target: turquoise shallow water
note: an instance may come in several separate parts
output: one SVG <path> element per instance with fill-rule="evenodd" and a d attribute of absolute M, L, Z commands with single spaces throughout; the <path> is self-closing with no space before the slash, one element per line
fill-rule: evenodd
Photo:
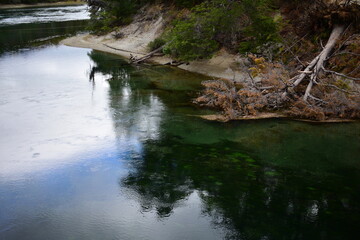
<path fill-rule="evenodd" d="M 14 44 L 4 39 L 0 60 L 0 239 L 358 239 L 360 220 L 360 123 L 334 124 L 312 124 L 283 120 L 218 123 L 201 120 L 196 115 L 206 112 L 190 104 L 206 77 L 171 68 L 155 66 L 130 66 L 122 58 L 90 50 L 60 46 L 46 40 L 35 43 L 23 42 Z M 60 23 L 66 30 L 74 19 Z M 0 37 L 5 30 L 19 25 L 0 27 Z M 46 31 L 45 35 L 50 38 L 59 33 Z M 37 35 L 31 35 L 32 41 L 39 39 Z M 95 77 L 89 80 L 91 71 Z"/>

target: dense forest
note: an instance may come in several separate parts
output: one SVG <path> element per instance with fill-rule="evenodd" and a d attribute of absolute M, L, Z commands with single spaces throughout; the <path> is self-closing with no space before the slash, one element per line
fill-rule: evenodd
<path fill-rule="evenodd" d="M 164 5 L 168 22 L 163 34 L 149 45 L 151 50 L 158 49 L 180 62 L 184 62 L 211 58 L 220 48 L 234 54 L 240 54 L 251 62 L 247 72 L 249 80 L 247 83 L 237 83 L 233 81 L 217 80 L 203 82 L 206 89 L 195 102 L 201 105 L 221 110 L 226 119 L 237 119 L 247 116 L 255 116 L 264 113 L 275 112 L 288 116 L 318 120 L 324 120 L 336 118 L 360 118 L 360 97 L 358 84 L 360 80 L 360 37 L 359 33 L 360 1 L 354 0 L 197 0 L 176 0 L 170 1 L 152 0 L 88 0 L 92 15 L 92 29 L 98 33 L 110 31 L 115 27 L 130 23 L 134 15 L 150 4 Z"/>

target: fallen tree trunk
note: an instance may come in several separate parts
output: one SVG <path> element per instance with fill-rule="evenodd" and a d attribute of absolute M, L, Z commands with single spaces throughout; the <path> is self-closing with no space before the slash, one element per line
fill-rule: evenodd
<path fill-rule="evenodd" d="M 320 54 L 317 63 L 314 68 L 311 75 L 309 83 L 303 98 L 306 102 L 310 94 L 313 85 L 317 83 L 318 75 L 324 70 L 324 66 L 325 62 L 328 58 L 334 47 L 341 36 L 345 29 L 345 26 L 341 25 L 336 25 L 333 29 L 328 41 L 322 52 Z"/>
<path fill-rule="evenodd" d="M 119 51 L 131 53 L 135 54 L 139 54 L 144 55 L 144 53 L 135 52 L 123 49 L 113 47 L 109 45 L 104 43 L 103 45 L 111 49 Z"/>
<path fill-rule="evenodd" d="M 165 47 L 163 46 L 162 46 L 158 48 L 146 55 L 145 56 L 138 59 L 133 58 L 132 60 L 131 58 L 131 63 L 133 63 L 137 64 L 142 62 L 150 58 L 155 55 L 155 54 L 160 52 Z"/>
<path fill-rule="evenodd" d="M 305 92 L 303 98 L 306 102 L 310 94 L 313 86 L 318 83 L 318 77 L 320 73 L 324 71 L 325 62 L 328 58 L 333 50 L 338 40 L 339 40 L 345 29 L 345 25 L 335 25 L 332 31 L 327 43 L 319 55 L 316 56 L 301 73 L 293 78 L 292 81 L 294 81 L 290 89 L 289 89 L 292 93 L 296 87 L 307 77 L 309 76 L 309 82 Z M 285 91 L 282 96 L 283 98 L 287 96 L 289 91 Z"/>

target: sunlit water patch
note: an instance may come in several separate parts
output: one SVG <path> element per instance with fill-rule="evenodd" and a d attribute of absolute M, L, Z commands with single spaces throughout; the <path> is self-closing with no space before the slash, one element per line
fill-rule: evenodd
<path fill-rule="evenodd" d="M 63 22 L 68 21 L 89 19 L 89 13 L 86 5 L 80 5 L 78 6 L 70 6 L 46 7 L 33 8 L 19 9 L 6 9 L 0 10 L 0 26 L 13 25 L 29 23 L 34 23 L 57 22 Z"/>

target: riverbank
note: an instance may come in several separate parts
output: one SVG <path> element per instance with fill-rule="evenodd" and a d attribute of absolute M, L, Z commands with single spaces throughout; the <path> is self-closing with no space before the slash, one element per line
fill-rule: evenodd
<path fill-rule="evenodd" d="M 68 46 L 84 48 L 89 48 L 122 56 L 126 58 L 134 57 L 138 59 L 146 55 L 150 52 L 148 45 L 162 34 L 167 23 L 166 17 L 159 9 L 147 8 L 142 13 L 135 16 L 132 23 L 118 30 L 106 35 L 98 36 L 87 34 L 80 35 L 63 40 L 61 43 Z M 249 61 L 239 55 L 233 55 L 222 49 L 215 54 L 210 60 L 204 60 L 192 61 L 188 63 L 176 64 L 177 67 L 188 71 L 202 74 L 214 78 L 222 78 L 242 82 L 247 81 L 248 75 L 244 74 L 249 67 Z M 166 65 L 176 61 L 167 56 L 159 56 L 157 55 L 148 60 L 154 63 Z M 120 39 L 114 36 L 122 36 Z"/>
<path fill-rule="evenodd" d="M 83 48 L 89 48 L 100 51 L 118 55 L 127 58 L 133 57 L 138 58 L 146 56 L 149 52 L 147 48 L 148 43 L 157 37 L 157 31 L 161 28 L 150 28 L 151 30 L 145 33 L 140 34 L 139 30 L 139 35 L 129 34 L 127 37 L 117 40 L 110 34 L 103 36 L 96 36 L 89 34 L 80 35 L 63 40 L 61 44 L 68 46 Z M 220 50 L 211 60 L 194 61 L 190 63 L 176 66 L 184 70 L 202 74 L 212 77 L 239 81 L 246 82 L 246 76 L 238 70 L 231 68 L 236 65 L 239 69 L 239 63 L 245 67 L 247 64 L 244 59 L 238 56 L 230 54 L 223 50 Z M 220 114 L 199 116 L 200 118 L 211 121 L 226 122 L 233 120 L 243 121 L 248 120 L 271 119 L 292 119 L 298 121 L 317 123 L 343 123 L 354 122 L 354 120 L 348 119 L 329 119 L 321 121 L 317 121 L 306 119 L 293 118 L 280 113 L 264 113 L 254 116 L 246 116 L 235 119 L 229 119 Z M 157 64 L 165 65 L 170 63 L 174 60 L 166 56 L 154 56 L 150 61 Z"/>
<path fill-rule="evenodd" d="M 119 55 L 128 58 L 132 57 L 139 58 L 146 56 L 149 52 L 147 48 L 148 43 L 155 39 L 154 34 L 149 32 L 142 37 L 133 35 L 129 35 L 125 38 L 118 40 L 114 39 L 111 34 L 103 36 L 96 36 L 88 34 L 80 35 L 63 40 L 61 43 L 68 46 L 84 48 L 89 48 L 105 52 Z M 239 69 L 239 66 L 247 64 L 247 60 L 242 58 L 239 56 L 230 54 L 224 50 L 220 50 L 209 60 L 194 61 L 177 65 L 178 68 L 192 72 L 199 73 L 210 77 L 227 79 L 241 82 L 246 81 L 246 75 Z M 169 65 L 175 61 L 167 56 L 154 56 L 149 61 L 159 64 L 165 65 Z"/>
<path fill-rule="evenodd" d="M 62 2 L 49 3 L 45 3 L 27 4 L 0 4 L 0 9 L 11 9 L 22 8 L 41 7 L 61 6 L 66 5 L 82 5 L 87 3 L 84 1 L 60 1 Z"/>
<path fill-rule="evenodd" d="M 240 87 L 244 90 L 243 94 L 247 95 L 246 86 L 250 89 L 255 85 L 264 84 L 264 92 L 257 89 L 259 96 L 263 94 L 268 94 L 275 85 L 282 88 L 275 79 L 290 79 L 290 74 L 284 65 L 278 64 L 266 63 L 264 58 L 256 58 L 249 60 L 248 57 L 228 53 L 225 49 L 221 49 L 213 55 L 212 59 L 198 60 L 185 63 L 175 61 L 169 57 L 160 53 L 154 55 L 147 60 L 156 64 L 167 65 L 172 65 L 184 70 L 209 76 L 209 79 L 222 79 L 230 80 L 231 85 L 229 89 Z M 161 36 L 169 22 L 165 11 L 160 11 L 161 7 L 155 6 L 151 6 L 142 10 L 134 18 L 131 24 L 120 28 L 108 34 L 99 36 L 88 34 L 80 35 L 63 40 L 61 43 L 68 46 L 84 48 L 89 48 L 122 56 L 129 59 L 140 59 L 149 54 L 150 50 L 148 46 L 153 41 Z M 298 105 L 297 103 L 296 108 L 291 108 L 292 114 L 285 114 L 287 118 L 308 119 L 315 119 L 319 122 L 348 122 L 345 116 L 339 117 L 341 112 L 330 117 L 326 117 L 324 112 L 320 109 L 308 109 L 306 104 Z M 283 114 L 279 113 L 269 114 L 265 112 L 261 115 L 252 116 L 255 114 L 245 114 L 245 117 L 235 118 L 233 114 L 228 120 L 229 116 L 217 117 L 212 116 L 203 118 L 219 121 L 238 120 L 273 118 L 284 118 Z M 220 103 L 224 100 L 214 101 L 218 97 L 216 93 L 212 102 Z M 251 76 L 251 72 L 255 70 L 259 73 L 255 76 Z M 254 99 L 253 103 L 259 102 L 259 99 Z M 226 104 L 221 106 L 210 106 L 223 108 Z M 220 89 L 214 90 L 217 94 Z M 224 96 L 229 96 L 225 91 Z M 200 104 L 207 106 L 205 102 Z M 348 117 L 353 118 L 350 113 Z M 228 100 L 232 102 L 232 97 Z"/>

